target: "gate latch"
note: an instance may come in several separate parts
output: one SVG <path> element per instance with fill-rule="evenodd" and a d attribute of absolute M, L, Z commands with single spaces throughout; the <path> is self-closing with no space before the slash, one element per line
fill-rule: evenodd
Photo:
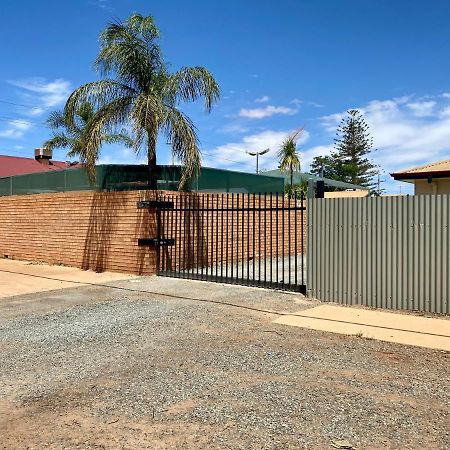
<path fill-rule="evenodd" d="M 175 239 L 167 238 L 142 238 L 138 239 L 138 246 L 149 246 L 154 247 L 169 246 L 173 246 L 175 243 Z"/>
<path fill-rule="evenodd" d="M 137 208 L 140 209 L 153 209 L 166 210 L 170 210 L 174 208 L 174 202 L 170 201 L 138 201 L 137 204 Z"/>

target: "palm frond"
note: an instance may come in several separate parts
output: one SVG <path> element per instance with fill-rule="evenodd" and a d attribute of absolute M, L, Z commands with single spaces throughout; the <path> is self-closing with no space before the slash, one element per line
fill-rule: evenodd
<path fill-rule="evenodd" d="M 287 137 L 282 143 L 277 155 L 279 160 L 279 164 L 280 170 L 284 171 L 288 171 L 300 170 L 301 166 L 300 156 L 297 150 L 296 144 L 304 129 L 299 129 L 294 132 Z"/>
<path fill-rule="evenodd" d="M 47 148 L 52 150 L 56 148 L 65 148 L 69 147 L 73 144 L 73 140 L 71 137 L 64 133 L 54 133 L 52 137 L 43 143 L 43 147 Z"/>
<path fill-rule="evenodd" d="M 159 98 L 150 94 L 142 93 L 135 100 L 132 108 L 130 112 L 130 116 L 133 128 L 135 139 L 135 144 L 134 146 L 137 153 L 142 148 L 142 144 L 145 139 L 145 134 L 150 134 L 153 136 L 147 136 L 147 138 L 151 137 L 156 139 L 156 136 L 158 129 L 161 125 L 165 113 L 165 109 Z"/>
<path fill-rule="evenodd" d="M 80 104 L 76 111 L 76 115 L 81 118 L 81 119 L 84 123 L 85 124 L 94 116 L 95 112 L 93 107 L 91 103 L 87 102 L 83 102 L 85 103 Z"/>
<path fill-rule="evenodd" d="M 50 128 L 55 129 L 62 127 L 66 125 L 64 113 L 61 111 L 55 111 L 51 112 L 47 120 L 47 124 Z"/>
<path fill-rule="evenodd" d="M 94 64 L 95 68 L 104 76 L 114 72 L 119 80 L 131 86 L 145 90 L 148 86 L 154 74 L 159 72 L 164 65 L 160 48 L 157 42 L 159 33 L 151 17 L 143 17 L 138 14 L 134 14 L 124 23 L 111 23 L 100 36 L 101 48 Z"/>
<path fill-rule="evenodd" d="M 166 85 L 164 87 L 164 93 L 167 97 L 171 105 L 175 105 L 178 100 L 191 102 L 203 97 L 205 102 L 205 108 L 208 112 L 212 109 L 213 104 L 217 102 L 220 97 L 220 90 L 218 85 L 211 73 L 206 69 L 202 67 L 185 67 L 180 70 L 168 78 Z"/>
<path fill-rule="evenodd" d="M 198 140 L 195 127 L 190 119 L 180 111 L 175 108 L 170 108 L 167 112 L 162 128 L 169 141 L 171 142 L 173 154 L 180 160 L 183 166 L 182 175 L 180 181 L 179 188 L 182 189 L 190 178 L 198 174 L 201 166 L 201 154 L 198 145 Z"/>
<path fill-rule="evenodd" d="M 112 101 L 114 101 L 118 98 L 131 98 L 137 94 L 134 89 L 122 83 L 112 80 L 106 79 L 85 84 L 78 88 L 69 96 L 64 109 L 64 115 L 69 126 L 75 125 L 75 120 L 78 109 L 86 103 L 90 104 L 94 110 L 98 110 Z"/>
<path fill-rule="evenodd" d="M 85 165 L 89 177 L 91 181 L 95 181 L 95 164 L 99 156 L 100 148 L 106 136 L 114 132 L 115 127 L 125 122 L 128 118 L 132 97 L 122 97 L 111 101 L 98 110 L 87 124 L 83 138 L 83 145 L 80 154 L 81 160 Z"/>
<path fill-rule="evenodd" d="M 134 142 L 133 138 L 129 136 L 126 132 L 122 131 L 124 132 L 108 134 L 104 136 L 103 135 L 102 141 L 107 144 L 121 143 L 130 148 L 134 146 Z"/>

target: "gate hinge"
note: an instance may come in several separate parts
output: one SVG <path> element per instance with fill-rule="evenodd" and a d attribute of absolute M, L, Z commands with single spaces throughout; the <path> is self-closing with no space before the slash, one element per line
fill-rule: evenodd
<path fill-rule="evenodd" d="M 169 210 L 174 208 L 174 202 L 170 201 L 138 201 L 137 204 L 137 208 L 140 209 L 154 209 L 165 210 Z"/>
<path fill-rule="evenodd" d="M 142 238 L 138 239 L 138 246 L 150 246 L 154 247 L 167 246 L 171 246 L 175 244 L 175 239 L 161 238 Z"/>

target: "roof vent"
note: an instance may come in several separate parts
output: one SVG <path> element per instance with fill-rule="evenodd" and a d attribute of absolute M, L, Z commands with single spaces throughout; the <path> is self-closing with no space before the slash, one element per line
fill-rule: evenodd
<path fill-rule="evenodd" d="M 35 158 L 37 161 L 42 160 L 50 160 L 52 157 L 52 150 L 48 148 L 36 148 L 35 151 Z"/>

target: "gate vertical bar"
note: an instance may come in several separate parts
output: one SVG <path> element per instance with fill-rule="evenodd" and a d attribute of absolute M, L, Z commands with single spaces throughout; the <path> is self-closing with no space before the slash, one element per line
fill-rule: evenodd
<path fill-rule="evenodd" d="M 247 283 L 249 282 L 250 276 L 250 194 L 247 194 Z"/>
<path fill-rule="evenodd" d="M 240 196 L 239 192 L 238 194 L 237 192 L 236 207 L 236 241 L 235 239 L 236 245 L 236 280 L 239 280 L 239 228 L 239 209 L 240 201 L 239 203 Z"/>
<path fill-rule="evenodd" d="M 291 285 L 291 211 L 292 213 L 291 204 L 291 197 L 288 197 L 288 212 L 287 210 L 288 216 L 288 269 L 289 273 L 288 278 L 288 284 Z"/>
<path fill-rule="evenodd" d="M 301 283 L 304 287 L 305 284 L 304 275 L 305 270 L 304 263 L 305 265 L 304 245 L 304 215 L 305 211 L 304 206 L 304 192 L 301 192 L 301 259 L 301 271 L 302 269 L 301 276 Z M 308 216 L 310 214 L 309 210 L 308 212 Z M 307 270 L 309 270 L 308 265 L 307 266 Z"/>
<path fill-rule="evenodd" d="M 228 235 L 229 227 L 229 193 L 227 193 L 226 196 L 226 233 L 225 238 L 226 242 L 225 247 L 226 248 L 225 253 L 226 264 L 225 269 L 225 277 L 228 278 L 228 263 L 229 243 Z"/>
<path fill-rule="evenodd" d="M 278 243 L 279 232 L 278 221 L 279 223 L 278 214 L 279 210 L 278 206 L 279 202 L 279 197 L 277 192 L 276 196 L 276 200 L 277 204 L 275 220 L 276 222 L 275 226 L 276 230 L 276 272 L 275 270 L 276 276 L 276 282 L 277 288 L 279 285 L 279 274 L 278 270 L 279 266 L 279 241 Z"/>
<path fill-rule="evenodd" d="M 252 224 L 253 232 L 253 240 L 252 257 L 253 255 L 252 264 L 252 277 L 253 283 L 255 280 L 255 269 L 256 265 L 255 256 L 255 246 L 256 248 L 255 241 L 256 235 L 255 218 L 256 200 L 255 195 L 257 194 L 253 194 L 253 220 Z"/>
<path fill-rule="evenodd" d="M 282 267 L 282 283 L 284 286 L 285 282 L 285 212 L 286 214 L 285 207 L 285 200 L 283 195 L 282 198 L 282 210 L 281 208 L 282 214 L 282 259 L 281 263 Z"/>
<path fill-rule="evenodd" d="M 298 239 L 297 235 L 298 231 L 298 223 L 297 225 L 298 217 L 298 208 L 297 210 L 298 203 L 297 194 L 295 197 L 294 222 L 294 253 L 295 257 L 294 262 L 294 282 L 297 287 L 298 283 L 298 276 L 297 272 L 298 268 Z"/>
<path fill-rule="evenodd" d="M 209 225 L 210 227 L 209 216 L 210 211 L 209 204 L 209 194 L 207 194 L 206 201 L 206 226 L 201 227 L 205 230 L 206 228 L 206 235 L 203 240 L 205 242 L 206 252 L 206 263 L 205 274 L 207 280 L 208 278 L 209 256 Z M 205 254 L 205 252 L 202 253 Z M 202 272 L 203 274 L 203 269 Z"/>
<path fill-rule="evenodd" d="M 161 213 L 160 209 L 157 207 L 155 208 L 156 220 L 156 234 L 158 241 L 161 239 L 161 219 L 160 215 Z M 156 247 L 156 271 L 158 274 L 161 270 L 160 261 L 160 247 L 158 244 Z M 157 193 L 156 198 L 158 202 L 159 198 L 158 194 Z"/>
<path fill-rule="evenodd" d="M 219 194 L 216 194 L 215 199 L 215 211 L 216 221 L 216 245 L 214 250 L 215 252 L 215 274 L 216 278 L 218 277 L 218 273 L 219 251 L 218 246 L 219 248 L 219 212 L 218 214 L 219 206 L 218 208 L 219 202 Z"/>
<path fill-rule="evenodd" d="M 176 242 L 176 239 L 175 242 L 173 246 L 171 246 L 170 251 L 170 269 L 173 273 L 174 267 L 174 254 Z M 170 238 L 174 238 L 174 226 L 173 228 L 174 222 L 174 214 L 172 211 L 171 215 L 170 224 Z M 174 199 L 176 198 L 172 197 L 172 201 L 176 200 Z M 175 208 L 175 203 L 174 206 Z"/>
<path fill-rule="evenodd" d="M 271 191 L 270 193 L 270 283 L 274 282 L 273 281 L 273 196 Z"/>
<path fill-rule="evenodd" d="M 258 280 L 260 283 L 261 279 L 261 242 L 262 238 L 261 225 L 261 213 L 262 215 L 261 206 L 261 194 L 259 191 L 258 196 L 258 205 L 259 203 L 258 209 L 259 207 L 258 216 Z"/>
<path fill-rule="evenodd" d="M 234 245 L 235 241 L 234 236 L 234 195 L 235 194 L 231 193 L 231 271 L 230 275 L 232 280 L 234 277 Z"/>
<path fill-rule="evenodd" d="M 198 235 L 200 239 L 200 264 L 197 268 L 197 275 L 199 270 L 201 270 L 200 275 L 200 279 L 203 280 L 204 278 L 204 272 L 205 256 L 204 252 L 205 232 L 205 219 L 204 221 L 205 213 L 205 197 L 206 196 L 202 195 L 202 207 L 201 211 L 198 211 L 198 222 L 197 220 L 198 228 Z"/>
<path fill-rule="evenodd" d="M 220 269 L 220 277 L 223 278 L 223 248 L 224 240 L 223 236 L 224 232 L 224 218 L 223 203 L 224 205 L 223 196 L 223 192 L 221 195 L 220 209 L 221 211 L 221 234 L 222 238 L 221 239 L 221 250 Z"/>
<path fill-rule="evenodd" d="M 244 278 L 245 268 L 245 195 L 247 195 L 243 193 L 242 196 L 242 220 L 241 218 L 242 226 L 242 235 L 241 254 L 241 280 L 245 279 Z"/>

